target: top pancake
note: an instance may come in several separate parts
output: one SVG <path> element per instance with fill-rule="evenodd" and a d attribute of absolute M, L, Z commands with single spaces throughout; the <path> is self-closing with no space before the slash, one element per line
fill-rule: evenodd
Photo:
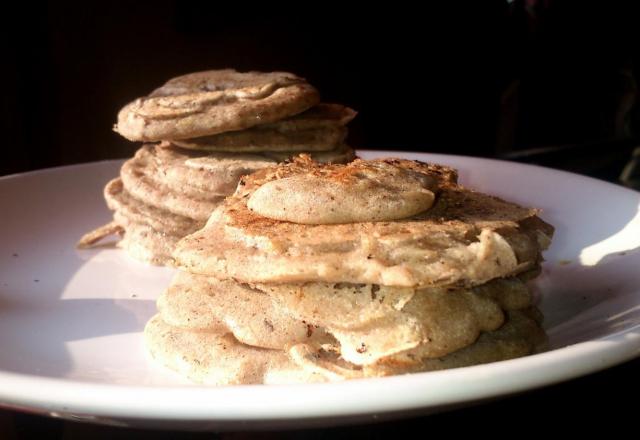
<path fill-rule="evenodd" d="M 115 130 L 125 137 L 133 141 L 150 141 L 186 139 L 245 129 L 256 125 L 274 122 L 302 112 L 320 102 L 318 91 L 301 78 L 287 72 L 238 72 L 232 69 L 226 69 L 193 73 L 172 79 L 146 97 L 138 99 L 124 107 L 119 113 Z"/>
<path fill-rule="evenodd" d="M 450 168 L 408 160 L 388 159 L 367 162 L 357 160 L 349 166 L 352 171 L 369 163 L 383 163 L 422 174 L 435 180 L 435 202 L 430 209 L 407 218 L 389 221 L 310 225 L 276 220 L 259 215 L 249 209 L 246 203 L 262 185 L 280 179 L 303 175 L 323 176 L 335 182 L 340 180 L 340 170 L 347 167 L 338 165 L 323 166 L 315 163 L 304 155 L 290 163 L 259 171 L 242 179 L 234 195 L 228 198 L 212 215 L 206 227 L 180 241 L 174 254 L 179 266 L 187 271 L 248 282 L 307 282 L 312 281 L 345 282 L 413 287 L 457 284 L 478 285 L 495 278 L 505 277 L 537 267 L 541 259 L 540 251 L 548 245 L 553 228 L 538 218 L 536 209 L 526 208 L 480 193 L 469 190 L 456 183 L 456 171 Z"/>

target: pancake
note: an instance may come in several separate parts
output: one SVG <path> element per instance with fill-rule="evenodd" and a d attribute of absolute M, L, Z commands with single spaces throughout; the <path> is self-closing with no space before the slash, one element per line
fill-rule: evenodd
<path fill-rule="evenodd" d="M 258 189 L 269 182 L 300 175 L 321 176 L 348 186 L 368 162 L 357 160 L 346 166 L 314 164 L 308 157 L 302 156 L 292 162 L 263 170 L 243 178 L 235 194 L 227 199 L 213 214 L 204 228 L 178 242 L 174 256 L 184 271 L 255 283 L 342 282 L 411 287 L 429 287 L 453 285 L 480 285 L 492 279 L 506 277 L 533 269 L 539 265 L 542 250 L 548 246 L 553 228 L 538 218 L 536 209 L 521 207 L 491 196 L 469 190 L 457 184 L 455 171 L 449 168 L 412 161 L 391 159 L 377 161 L 422 174 L 435 181 L 435 203 L 425 211 L 402 220 L 312 225 L 281 221 L 262 216 L 249 209 L 247 202 Z"/>
<path fill-rule="evenodd" d="M 291 360 L 285 351 L 264 349 L 247 346 L 237 341 L 232 335 L 212 332 L 197 332 L 178 329 L 163 322 L 158 314 L 146 324 L 144 331 L 145 345 L 150 355 L 156 362 L 174 370 L 193 381 L 209 385 L 256 384 L 262 383 L 271 384 L 327 381 L 324 376 L 303 368 Z"/>
<path fill-rule="evenodd" d="M 189 139 L 231 131 L 242 130 L 261 124 L 271 123 L 302 112 L 318 104 L 320 100 L 318 92 L 303 79 L 290 73 L 282 72 L 240 72 L 230 69 L 192 73 L 172 79 L 146 97 L 138 99 L 124 107 L 118 114 L 118 121 L 114 129 L 129 140 L 136 141 L 151 141 Z"/>
<path fill-rule="evenodd" d="M 347 133 L 346 124 L 356 116 L 356 112 L 349 108 L 338 104 L 320 104 L 302 113 L 273 123 L 259 125 L 245 130 L 228 132 L 200 138 L 173 141 L 174 145 L 199 151 L 236 152 L 286 152 L 305 151 L 309 152 L 333 150 L 345 140 Z"/>
<path fill-rule="evenodd" d="M 449 292 L 445 289 L 430 289 L 416 294 L 410 302 L 403 308 L 402 312 L 353 331 L 333 331 L 332 333 L 340 343 L 340 352 L 343 359 L 358 365 L 368 365 L 376 362 L 383 358 L 408 350 L 420 347 L 424 357 L 440 357 L 472 344 L 482 332 L 494 330 L 500 327 L 504 321 L 502 310 L 490 300 L 478 297 L 467 291 Z"/>
<path fill-rule="evenodd" d="M 212 331 L 220 333 L 232 333 L 236 339 L 245 344 L 262 348 L 283 349 L 298 343 L 318 344 L 333 343 L 343 359 L 358 365 L 372 364 L 383 358 L 420 346 L 424 357 L 439 357 L 471 344 L 483 332 L 495 330 L 503 324 L 504 316 L 499 304 L 489 295 L 463 289 L 415 289 L 356 285 L 332 285 L 324 283 L 309 283 L 302 285 L 260 285 L 253 287 L 233 281 L 183 273 L 179 273 L 158 301 L 158 309 L 164 322 L 177 328 Z M 505 297 L 511 297 L 513 293 L 505 292 Z M 500 288 L 497 282 L 493 288 Z"/>
<path fill-rule="evenodd" d="M 232 335 L 213 332 L 180 329 L 167 324 L 157 315 L 147 323 L 144 333 L 146 347 L 155 361 L 178 372 L 196 382 L 211 385 L 254 384 L 260 383 L 271 384 L 338 381 L 348 379 L 385 376 L 409 372 L 432 371 L 499 361 L 532 354 L 545 348 L 546 337 L 539 325 L 531 316 L 536 311 L 510 311 L 506 322 L 497 330 L 483 333 L 474 343 L 442 357 L 434 358 L 420 358 L 418 351 L 409 352 L 363 367 L 347 362 L 329 345 L 295 344 L 288 351 L 256 348 L 240 343 Z"/>
<path fill-rule="evenodd" d="M 540 324 L 541 315 L 538 309 L 534 307 L 511 311 L 506 313 L 506 323 L 496 331 L 483 333 L 475 343 L 454 352 L 446 356 L 438 358 L 430 357 L 424 346 L 419 346 L 414 349 L 384 359 L 374 367 L 379 371 L 400 372 L 430 371 L 461 367 L 516 358 L 544 351 L 547 347 L 548 339 Z"/>
<path fill-rule="evenodd" d="M 168 143 L 163 143 L 156 145 L 146 145 L 140 155 L 146 157 L 139 159 L 138 166 L 144 169 L 149 179 L 159 185 L 165 185 L 174 192 L 195 198 L 205 199 L 214 195 L 228 196 L 234 192 L 241 177 L 261 169 L 273 166 L 292 157 L 292 153 L 282 152 L 268 152 L 251 154 L 247 153 L 202 152 L 183 149 Z M 313 159 L 320 162 L 343 163 L 350 161 L 355 157 L 353 150 L 345 145 L 341 145 L 331 150 L 311 154 Z"/>

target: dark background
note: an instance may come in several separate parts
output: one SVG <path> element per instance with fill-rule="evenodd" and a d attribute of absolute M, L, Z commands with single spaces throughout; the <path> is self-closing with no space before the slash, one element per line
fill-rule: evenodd
<path fill-rule="evenodd" d="M 163 1 L 153 2 L 39 3 L 21 2 L 3 7 L 0 29 L 2 104 L 0 111 L 2 142 L 0 175 L 72 163 L 131 156 L 137 147 L 111 131 L 118 110 L 126 103 L 151 91 L 173 76 L 198 70 L 232 67 L 242 70 L 287 70 L 303 76 L 320 89 L 325 101 L 346 103 L 360 113 L 350 126 L 350 144 L 359 148 L 407 150 L 495 157 L 539 163 L 616 181 L 635 148 L 640 130 L 638 12 L 627 2 L 514 1 L 426 2 L 413 9 L 395 2 L 349 10 L 345 3 L 303 2 L 292 5 L 265 5 Z M 632 421 L 632 402 L 640 389 L 637 373 L 639 359 L 605 372 L 479 407 L 395 423 L 323 431 L 288 433 L 287 438 L 351 438 L 390 437 L 408 429 L 425 436 L 437 431 L 518 435 L 529 433 L 541 436 L 553 432 L 589 433 L 592 428 L 619 428 Z M 76 424 L 0 410 L 0 438 L 175 438 L 177 433 L 141 432 Z M 195 434 L 185 438 L 249 438 L 250 434 L 215 436 Z M 284 434 L 270 433 L 261 438 L 279 438 Z"/>
<path fill-rule="evenodd" d="M 245 70 L 288 70 L 305 77 L 320 89 L 324 100 L 345 103 L 360 112 L 352 123 L 350 141 L 354 147 L 438 152 L 523 159 L 530 148 L 551 147 L 567 152 L 563 155 L 533 160 L 609 178 L 625 163 L 637 138 L 640 116 L 638 109 L 638 65 L 640 49 L 635 8 L 620 2 L 529 1 L 429 2 L 416 9 L 387 3 L 383 7 L 348 9 L 345 3 L 320 2 L 255 6 L 248 2 L 229 7 L 226 2 L 114 2 L 33 4 L 25 1 L 4 12 L 2 38 L 4 98 L 0 117 L 4 144 L 0 175 L 63 164 L 130 156 L 137 147 L 111 131 L 118 110 L 128 102 L 153 90 L 171 77 L 193 71 L 229 67 Z"/>

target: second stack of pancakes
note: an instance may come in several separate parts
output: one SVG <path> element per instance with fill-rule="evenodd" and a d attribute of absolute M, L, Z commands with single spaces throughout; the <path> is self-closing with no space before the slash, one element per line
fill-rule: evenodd
<path fill-rule="evenodd" d="M 358 160 L 346 165 L 326 165 L 313 162 L 307 155 L 293 161 L 256 172 L 242 179 L 235 193 L 226 199 L 214 212 L 204 228 L 180 241 L 174 255 L 181 270 L 158 302 L 159 314 L 150 320 L 145 329 L 146 346 L 157 361 L 198 382 L 210 384 L 320 382 L 459 367 L 528 355 L 543 348 L 546 338 L 526 282 L 538 274 L 542 252 L 549 244 L 553 228 L 538 218 L 538 210 L 523 207 L 459 186 L 455 169 L 402 159 Z"/>
<path fill-rule="evenodd" d="M 114 221 L 84 236 L 80 245 L 90 245 L 105 236 L 114 233 L 123 235 L 120 245 L 136 258 L 155 264 L 173 265 L 171 254 L 179 239 L 202 228 L 211 213 L 235 188 L 241 176 L 286 160 L 301 152 L 307 152 L 320 162 L 344 163 L 354 159 L 354 151 L 344 143 L 347 133 L 346 125 L 355 115 L 354 111 L 342 105 L 320 103 L 319 93 L 303 79 L 289 73 L 238 72 L 230 69 L 194 73 L 172 79 L 146 97 L 140 98 L 124 107 L 120 112 L 115 130 L 130 140 L 145 142 L 132 159 L 125 162 L 118 177 L 107 184 L 104 193 L 109 208 L 114 211 Z"/>

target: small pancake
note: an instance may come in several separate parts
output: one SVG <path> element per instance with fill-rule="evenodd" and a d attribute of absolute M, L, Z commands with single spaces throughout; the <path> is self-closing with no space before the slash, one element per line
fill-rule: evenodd
<path fill-rule="evenodd" d="M 261 169 L 275 166 L 278 160 L 285 160 L 290 157 L 285 153 L 261 154 L 217 153 L 200 153 L 182 149 L 167 143 L 156 144 L 148 144 L 139 149 L 133 158 L 125 162 L 121 170 L 121 177 L 128 193 L 147 204 L 184 216 L 202 221 L 208 218 L 211 208 L 221 201 L 224 197 L 234 192 L 241 177 Z M 317 158 L 332 162 L 344 162 L 354 158 L 353 150 L 346 146 L 341 146 L 332 151 L 319 153 Z"/>
<path fill-rule="evenodd" d="M 318 104 L 320 100 L 318 92 L 303 79 L 292 74 L 284 72 L 240 72 L 230 69 L 192 73 L 172 79 L 146 97 L 137 99 L 124 107 L 118 114 L 118 121 L 114 129 L 129 140 L 136 141 L 150 141 L 186 139 L 245 129 L 261 124 L 271 123 L 302 112 Z"/>
<path fill-rule="evenodd" d="M 118 234 L 122 235 L 130 224 L 136 225 L 122 245 L 134 257 L 154 264 L 173 263 L 168 245 L 161 242 L 169 240 L 172 246 L 181 238 L 200 229 L 208 218 L 211 210 L 223 199 L 224 195 L 234 191 L 241 176 L 259 169 L 275 165 L 279 155 L 286 159 L 286 153 L 275 153 L 273 158 L 267 156 L 230 153 L 211 153 L 206 155 L 171 146 L 168 142 L 158 145 L 145 145 L 123 167 L 121 173 L 135 194 L 130 194 L 121 178 L 114 179 L 105 186 L 104 195 L 110 209 L 114 210 L 117 220 L 113 225 L 102 227 L 82 237 L 78 244 L 79 247 L 88 247 L 109 235 Z M 353 156 L 353 150 L 346 146 L 341 146 L 335 150 L 319 153 L 324 159 L 337 161 L 350 160 Z M 148 225 L 141 231 L 139 225 Z"/>
<path fill-rule="evenodd" d="M 203 151 L 234 152 L 285 152 L 306 151 L 311 152 L 332 150 L 344 142 L 347 132 L 345 125 L 355 117 L 356 112 L 349 108 L 338 104 L 320 104 L 302 113 L 279 121 L 268 124 L 263 124 L 241 131 L 228 132 L 200 138 L 172 141 L 180 147 Z"/>
<path fill-rule="evenodd" d="M 329 285 L 325 283 L 308 283 L 297 288 L 293 285 L 259 285 L 255 288 L 232 281 L 180 273 L 159 300 L 158 307 L 164 321 L 171 325 L 184 328 L 206 329 L 219 332 L 230 333 L 245 344 L 267 348 L 283 348 L 298 343 L 332 343 L 328 333 L 337 339 L 339 352 L 343 359 L 358 365 L 371 364 L 382 358 L 423 345 L 425 356 L 442 356 L 472 343 L 481 332 L 495 330 L 503 323 L 503 312 L 495 301 L 467 290 L 429 289 L 418 290 L 375 286 L 343 285 Z"/>

